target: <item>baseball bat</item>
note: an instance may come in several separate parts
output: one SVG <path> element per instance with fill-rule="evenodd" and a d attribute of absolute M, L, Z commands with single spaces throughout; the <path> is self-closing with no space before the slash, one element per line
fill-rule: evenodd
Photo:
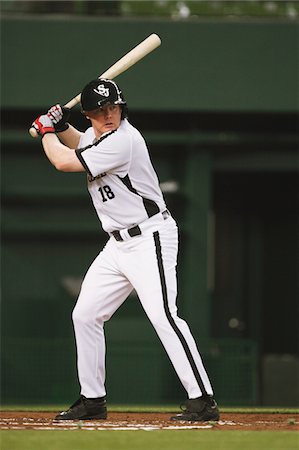
<path fill-rule="evenodd" d="M 102 74 L 98 78 L 112 79 L 124 72 L 143 58 L 148 54 L 161 45 L 161 41 L 160 37 L 156 34 L 152 34 L 145 39 L 120 59 Z M 64 106 L 68 108 L 72 108 L 73 107 L 80 102 L 81 93 L 74 97 L 68 102 Z M 29 130 L 30 135 L 35 138 L 37 134 L 36 130 L 32 126 Z"/>

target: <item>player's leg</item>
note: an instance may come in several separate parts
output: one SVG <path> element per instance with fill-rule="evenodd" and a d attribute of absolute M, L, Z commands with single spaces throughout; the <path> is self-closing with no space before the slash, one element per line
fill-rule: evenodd
<path fill-rule="evenodd" d="M 178 242 L 176 224 L 170 217 L 159 230 L 151 235 L 141 239 L 136 245 L 134 256 L 127 265 L 129 267 L 127 275 L 137 292 L 143 307 L 154 327 L 180 379 L 188 394 L 189 399 L 194 399 L 203 396 L 213 396 L 212 388 L 194 339 L 186 322 L 177 316 L 176 295 L 177 295 L 176 264 Z"/>
<path fill-rule="evenodd" d="M 132 290 L 132 286 L 128 281 L 119 271 L 113 247 L 109 241 L 105 248 L 98 256 L 90 267 L 84 279 L 78 300 L 73 312 L 73 320 L 75 332 L 77 349 L 78 374 L 81 387 L 81 394 L 88 398 L 103 397 L 106 393 L 104 384 L 105 382 L 105 347 L 104 324 L 119 307 L 128 296 Z"/>
<path fill-rule="evenodd" d="M 81 388 L 81 396 L 68 410 L 56 415 L 55 420 L 70 420 L 105 419 L 107 416 L 105 382 L 105 347 L 104 324 L 125 300 L 133 288 L 126 278 L 119 272 L 115 255 L 115 249 L 110 240 L 104 249 L 93 262 L 85 276 L 77 303 L 73 312 L 73 321 L 76 339 L 78 375 Z"/>
<path fill-rule="evenodd" d="M 176 360 L 176 352 L 172 352 L 172 344 L 176 341 L 164 332 L 164 320 L 160 321 L 158 317 L 155 318 L 156 322 L 155 327 L 166 350 L 188 394 L 188 399 L 186 402 L 184 412 L 171 417 L 172 420 L 204 421 L 211 420 L 219 420 L 219 412 L 218 407 L 213 397 L 213 390 L 194 339 L 186 322 L 177 316 L 176 295 L 177 297 L 176 282 L 176 268 L 173 264 L 174 258 L 173 236 L 171 232 L 171 222 L 168 222 L 166 227 L 154 235 L 155 247 L 159 271 L 165 315 L 178 338 L 188 361 L 184 369 L 191 367 L 194 376 L 193 380 L 189 378 L 189 374 L 185 379 L 180 373 L 180 367 L 184 358 L 183 354 Z M 194 384 L 194 377 L 197 383 Z M 199 388 L 199 396 L 197 393 Z"/>

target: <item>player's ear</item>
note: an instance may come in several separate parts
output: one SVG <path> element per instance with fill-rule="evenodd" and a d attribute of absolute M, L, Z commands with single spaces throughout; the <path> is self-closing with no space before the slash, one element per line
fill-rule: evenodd
<path fill-rule="evenodd" d="M 81 112 L 84 116 L 86 119 L 91 120 L 89 116 L 88 117 L 86 113 L 81 107 Z"/>

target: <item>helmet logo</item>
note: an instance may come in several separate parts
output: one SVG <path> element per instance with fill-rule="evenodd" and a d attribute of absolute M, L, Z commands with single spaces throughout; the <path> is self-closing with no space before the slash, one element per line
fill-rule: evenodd
<path fill-rule="evenodd" d="M 92 89 L 95 90 L 93 91 L 100 95 L 105 97 L 109 97 L 110 94 L 109 89 L 110 88 L 105 88 L 104 84 L 100 84 L 96 89 Z"/>

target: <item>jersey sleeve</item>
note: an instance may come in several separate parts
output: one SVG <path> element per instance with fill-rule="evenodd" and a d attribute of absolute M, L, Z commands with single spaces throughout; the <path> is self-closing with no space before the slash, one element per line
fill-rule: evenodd
<path fill-rule="evenodd" d="M 111 172 L 122 177 L 126 175 L 130 166 L 131 156 L 131 140 L 129 135 L 118 129 L 104 134 L 97 142 L 75 150 L 80 161 L 89 175 L 95 177 L 103 173 Z"/>

